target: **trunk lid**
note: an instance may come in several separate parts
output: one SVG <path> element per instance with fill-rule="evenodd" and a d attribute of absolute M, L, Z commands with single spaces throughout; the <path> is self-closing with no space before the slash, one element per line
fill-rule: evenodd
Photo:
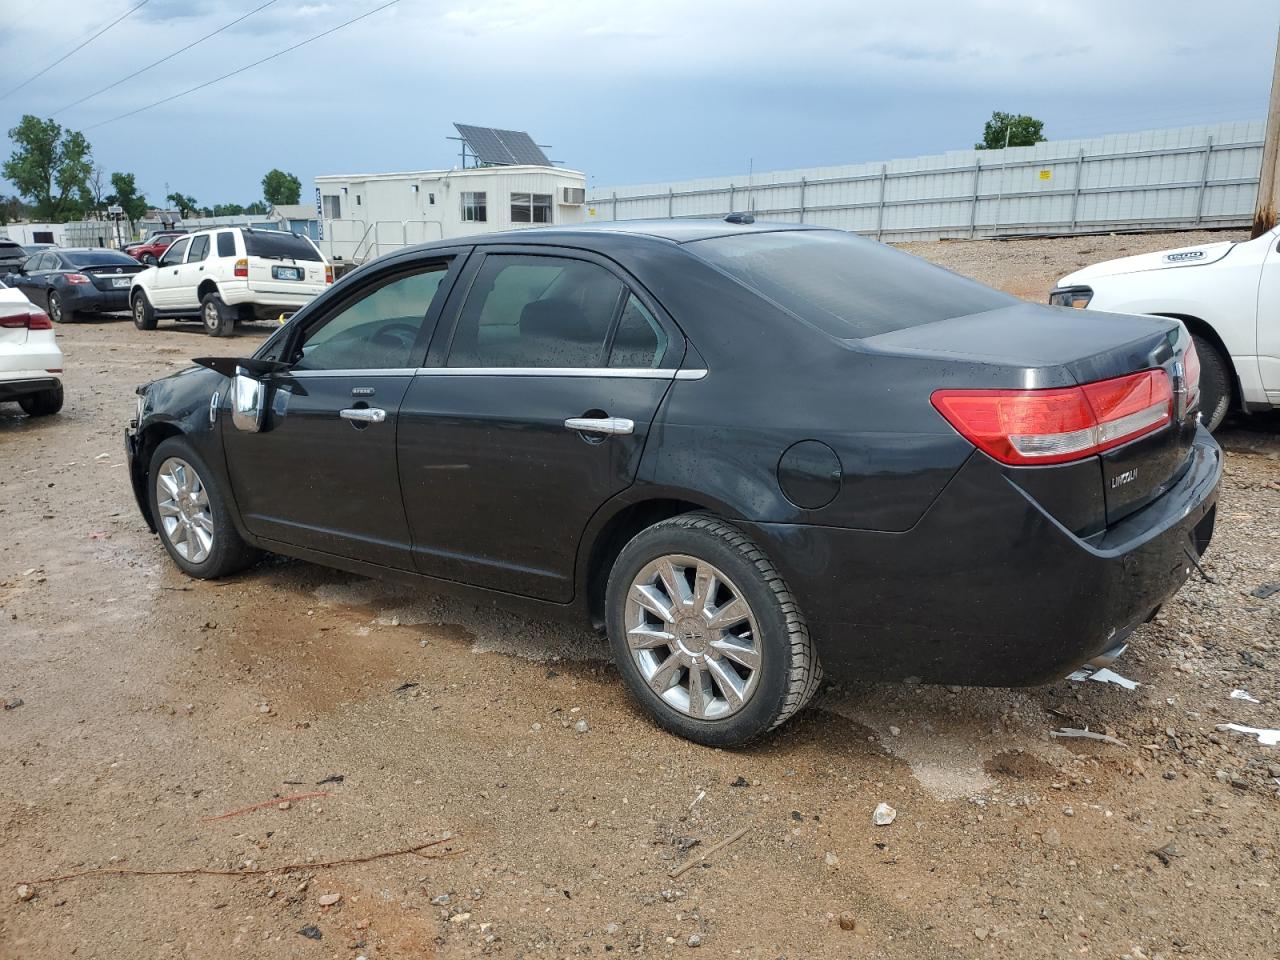
<path fill-rule="evenodd" d="M 1016 390 L 1073 387 L 1153 369 L 1164 369 L 1174 392 L 1172 419 L 1167 425 L 1118 447 L 1092 456 L 1101 466 L 1100 472 L 1061 470 L 1062 475 L 1080 478 L 1076 482 L 1096 484 L 1100 478 L 1105 506 L 1105 524 L 1109 526 L 1160 496 L 1180 475 L 1187 462 L 1195 431 L 1196 415 L 1186 410 L 1186 385 L 1182 359 L 1190 338 L 1178 320 L 1019 303 L 1003 308 L 912 327 L 861 340 L 858 345 L 875 352 L 951 361 L 939 388 Z M 1006 467 L 1012 480 L 1029 471 L 1053 471 L 1073 464 L 1056 466 Z"/>
<path fill-rule="evenodd" d="M 79 271 L 90 278 L 95 288 L 105 291 L 116 290 L 128 290 L 132 282 L 132 277 L 146 268 L 142 263 L 124 264 L 113 262 L 109 264 L 93 265 L 80 267 Z"/>

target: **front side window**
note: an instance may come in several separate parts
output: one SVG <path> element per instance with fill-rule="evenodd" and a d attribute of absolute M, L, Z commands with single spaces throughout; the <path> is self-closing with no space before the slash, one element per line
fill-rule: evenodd
<path fill-rule="evenodd" d="M 551 209 L 552 205 L 552 196 L 547 194 L 513 193 L 511 197 L 511 222 L 516 223 L 552 223 Z"/>
<path fill-rule="evenodd" d="M 649 310 L 632 294 L 628 298 L 614 335 L 607 366 L 614 368 L 658 368 L 667 350 L 668 336 Z"/>
<path fill-rule="evenodd" d="M 189 238 L 183 238 L 176 241 L 170 246 L 166 250 L 160 262 L 163 265 L 167 266 L 176 265 L 182 263 L 190 242 Z"/>
<path fill-rule="evenodd" d="M 191 250 L 188 262 L 197 262 L 202 261 L 207 258 L 209 251 L 209 235 L 198 235 L 191 242 Z"/>
<path fill-rule="evenodd" d="M 524 255 L 488 255 L 476 275 L 460 315 L 447 363 L 451 367 L 501 368 L 526 367 L 582 368 L 602 366 L 605 341 L 623 290 L 621 282 L 603 267 L 582 260 Z"/>
<path fill-rule="evenodd" d="M 463 222 L 487 222 L 486 192 L 462 192 L 461 197 L 461 214 Z"/>
<path fill-rule="evenodd" d="M 295 370 L 343 370 L 400 369 L 418 366 L 418 345 L 426 316 L 449 268 L 448 262 L 431 265 L 411 274 L 374 283 L 372 290 L 307 331 L 301 347 L 301 356 L 293 365 Z"/>

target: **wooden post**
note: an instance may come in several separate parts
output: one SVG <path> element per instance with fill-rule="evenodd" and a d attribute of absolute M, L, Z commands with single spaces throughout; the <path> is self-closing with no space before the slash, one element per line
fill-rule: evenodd
<path fill-rule="evenodd" d="M 1280 33 L 1278 33 L 1276 58 L 1271 89 L 1261 170 L 1251 237 L 1257 237 L 1275 227 L 1277 220 L 1277 209 L 1280 205 L 1280 144 Z"/>

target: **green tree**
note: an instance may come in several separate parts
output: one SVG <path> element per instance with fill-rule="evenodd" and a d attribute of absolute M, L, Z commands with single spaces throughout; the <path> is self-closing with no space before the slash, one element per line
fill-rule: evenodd
<path fill-rule="evenodd" d="M 263 196 L 268 205 L 296 204 L 300 203 L 301 189 L 301 182 L 296 176 L 277 169 L 272 169 L 262 179 Z"/>
<path fill-rule="evenodd" d="M 165 197 L 166 201 L 179 211 L 180 215 L 184 218 L 199 214 L 200 209 L 198 201 L 194 198 L 188 195 L 184 195 L 179 192 L 172 192 Z"/>
<path fill-rule="evenodd" d="M 266 204 L 261 201 L 256 201 L 246 206 L 243 211 L 246 215 L 266 215 L 270 212 Z"/>
<path fill-rule="evenodd" d="M 26 213 L 26 205 L 17 196 L 6 196 L 0 195 L 0 225 L 7 224 L 23 218 Z"/>
<path fill-rule="evenodd" d="M 130 173 L 116 172 L 110 175 L 110 183 L 114 191 L 104 199 L 108 205 L 116 204 L 123 208 L 124 214 L 132 225 L 146 216 L 148 206 L 145 196 L 138 191 L 134 174 Z"/>
<path fill-rule="evenodd" d="M 1016 115 L 994 110 L 990 119 L 984 126 L 982 142 L 975 144 L 975 149 L 1001 149 L 1006 146 L 1030 146 L 1046 140 L 1043 134 L 1043 122 L 1028 115 Z"/>
<path fill-rule="evenodd" d="M 14 146 L 11 156 L 0 168 L 0 173 L 16 187 L 19 194 L 30 202 L 35 219 L 62 222 L 80 217 L 91 200 L 90 183 L 93 167 L 90 145 L 81 132 L 64 129 L 52 119 L 42 120 L 32 115 L 24 115 L 18 125 L 7 132 Z"/>
<path fill-rule="evenodd" d="M 212 215 L 216 217 L 229 216 L 239 216 L 244 214 L 245 209 L 242 205 L 234 203 L 226 204 L 214 204 Z"/>

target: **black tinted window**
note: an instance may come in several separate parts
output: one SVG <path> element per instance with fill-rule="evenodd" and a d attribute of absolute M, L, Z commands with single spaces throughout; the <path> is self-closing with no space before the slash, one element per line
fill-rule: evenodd
<path fill-rule="evenodd" d="M 667 349 L 668 338 L 664 330 L 650 312 L 634 295 L 630 295 L 616 330 L 610 352 L 608 366 L 616 368 L 658 368 Z"/>
<path fill-rule="evenodd" d="M 281 231 L 247 231 L 243 233 L 247 256 L 267 258 L 315 261 L 322 260 L 319 252 L 304 238 Z"/>
<path fill-rule="evenodd" d="M 593 263 L 552 257 L 499 255 L 487 257 L 475 278 L 460 316 L 447 364 L 452 367 L 600 367 L 604 345 L 623 287 L 609 271 Z"/>
<path fill-rule="evenodd" d="M 234 234 L 228 231 L 217 233 L 217 255 L 220 257 L 230 257 L 235 255 L 235 238 Z"/>
<path fill-rule="evenodd" d="M 442 281 L 447 274 L 449 264 L 440 264 L 381 284 L 360 299 L 308 330 L 301 349 L 302 357 L 293 365 L 297 370 L 392 369 L 416 367 L 421 359 L 415 349 L 427 314 Z"/>
<path fill-rule="evenodd" d="M 1019 302 L 1013 297 L 876 242 L 838 231 L 784 231 L 741 234 L 687 243 L 686 249 L 721 269 L 800 318 L 841 339 L 860 338 L 1002 307 Z"/>
<path fill-rule="evenodd" d="M 62 255 L 62 259 L 71 265 L 79 267 L 102 266 L 137 266 L 137 261 L 132 257 L 115 251 L 101 250 L 102 251 L 69 252 Z M 57 258 L 57 254 L 45 254 L 45 256 Z"/>
<path fill-rule="evenodd" d="M 201 235 L 194 238 L 191 242 L 191 250 L 188 258 L 188 262 L 196 262 L 201 261 L 207 258 L 209 251 L 209 235 Z"/>

